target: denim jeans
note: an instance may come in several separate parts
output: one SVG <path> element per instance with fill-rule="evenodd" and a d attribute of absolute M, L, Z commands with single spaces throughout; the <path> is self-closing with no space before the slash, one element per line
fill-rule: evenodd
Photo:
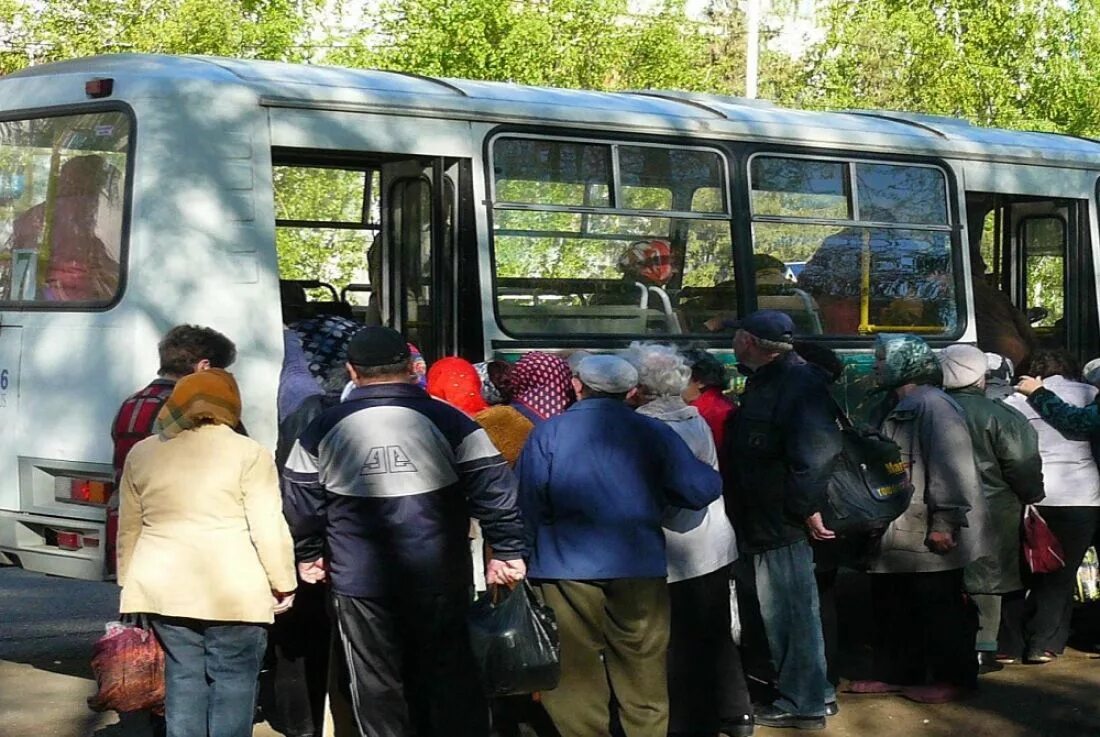
<path fill-rule="evenodd" d="M 825 702 L 835 700 L 835 691 L 826 679 L 826 666 L 818 594 L 814 573 L 813 553 L 807 540 L 795 544 L 753 555 L 759 604 L 771 655 L 776 672 L 779 696 L 774 705 L 788 712 L 807 717 L 825 715 Z"/>
<path fill-rule="evenodd" d="M 165 651 L 165 670 L 166 686 L 165 709 L 168 737 L 251 737 L 258 677 L 266 646 L 267 630 L 260 624 L 214 622 L 153 616 L 152 627 Z"/>

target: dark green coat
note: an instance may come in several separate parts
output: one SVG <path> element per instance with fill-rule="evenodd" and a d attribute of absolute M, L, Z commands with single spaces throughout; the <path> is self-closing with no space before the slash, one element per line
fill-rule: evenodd
<path fill-rule="evenodd" d="M 1035 503 L 1045 498 L 1037 434 L 1024 416 L 1001 401 L 989 399 L 976 386 L 947 392 L 964 410 L 966 423 L 970 433 L 989 515 L 987 531 L 991 538 L 989 548 L 993 552 L 972 562 L 965 569 L 966 590 L 972 593 L 1000 594 L 1023 589 L 1020 566 L 1022 504 Z"/>

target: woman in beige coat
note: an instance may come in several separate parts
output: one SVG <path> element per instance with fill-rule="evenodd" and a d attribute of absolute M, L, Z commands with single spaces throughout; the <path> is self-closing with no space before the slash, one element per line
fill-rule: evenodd
<path fill-rule="evenodd" d="M 256 683 L 266 645 L 266 628 L 276 613 L 289 608 L 296 585 L 292 541 L 283 515 L 274 459 L 264 447 L 231 429 L 239 424 L 241 401 L 233 375 L 216 369 L 181 378 L 157 419 L 157 434 L 137 444 L 128 456 L 121 481 L 118 545 L 118 579 L 122 589 L 120 612 L 147 614 L 166 654 L 166 716 L 168 737 L 247 737 L 251 735 Z"/>

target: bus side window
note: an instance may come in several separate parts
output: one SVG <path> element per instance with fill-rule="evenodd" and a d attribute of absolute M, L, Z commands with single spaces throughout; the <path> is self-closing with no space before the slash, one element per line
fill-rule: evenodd
<path fill-rule="evenodd" d="M 1023 278 L 1028 317 L 1041 342 L 1056 347 L 1064 346 L 1066 285 L 1066 222 L 1059 216 L 1036 216 L 1023 219 L 1020 224 L 1020 241 L 1022 245 L 1024 262 Z"/>

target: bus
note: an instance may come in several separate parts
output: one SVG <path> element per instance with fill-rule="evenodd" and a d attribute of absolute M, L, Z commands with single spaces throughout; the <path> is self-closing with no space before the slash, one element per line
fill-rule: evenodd
<path fill-rule="evenodd" d="M 842 351 L 848 367 L 838 395 L 851 406 L 859 398 L 876 332 L 916 332 L 936 346 L 979 339 L 973 284 L 986 279 L 1032 320 L 1040 340 L 1088 359 L 1100 352 L 1095 271 L 1100 143 L 1070 136 L 980 128 L 959 120 L 885 111 L 806 112 L 758 101 L 677 91 L 592 92 L 225 58 L 122 54 L 40 65 L 0 79 L 0 555 L 33 570 L 93 580 L 105 576 L 105 504 L 112 490 L 110 425 L 121 401 L 156 375 L 158 339 L 174 324 L 211 325 L 237 342 L 245 424 L 253 437 L 274 447 L 285 295 L 300 292 L 313 314 L 338 315 L 401 329 L 429 360 L 448 355 L 513 359 L 528 350 L 615 349 L 640 339 L 704 345 L 731 362 L 730 320 L 760 307 L 785 310 L 803 337 Z"/>

